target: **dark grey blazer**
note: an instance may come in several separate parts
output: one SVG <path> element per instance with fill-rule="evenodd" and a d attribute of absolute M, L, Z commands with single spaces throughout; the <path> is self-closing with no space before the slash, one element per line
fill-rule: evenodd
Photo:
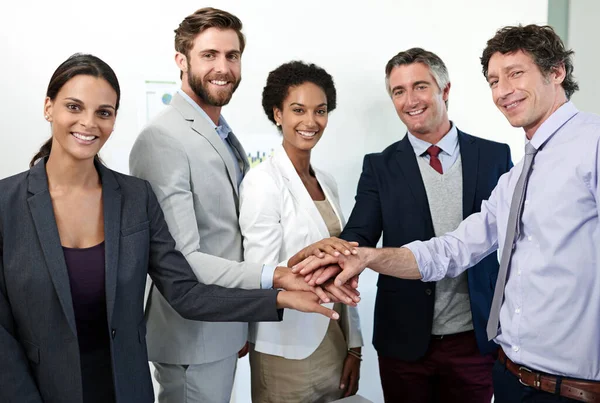
<path fill-rule="evenodd" d="M 76 328 L 68 275 L 47 183 L 45 164 L 43 160 L 28 171 L 0 181 L 0 364 L 0 403 L 16 402 L 75 403 L 82 401 L 81 373 Z M 144 298 L 146 275 L 150 275 L 156 287 L 183 318 L 203 321 L 281 321 L 282 311 L 276 309 L 276 290 L 249 290 L 229 289 L 199 283 L 184 257 L 176 249 L 156 197 L 146 181 L 115 172 L 101 165 L 96 165 L 102 181 L 105 234 L 106 265 L 105 271 L 107 311 L 112 353 L 113 375 L 117 403 L 154 402 L 145 341 Z"/>

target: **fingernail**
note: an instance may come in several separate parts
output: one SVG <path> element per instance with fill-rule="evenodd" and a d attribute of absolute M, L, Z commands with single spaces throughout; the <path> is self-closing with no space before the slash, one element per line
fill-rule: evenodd
<path fill-rule="evenodd" d="M 347 255 L 345 256 L 350 255 L 350 251 L 346 250 L 344 251 L 344 255 Z"/>
<path fill-rule="evenodd" d="M 335 284 L 336 286 L 341 287 L 342 285 L 342 284 L 341 280 L 335 280 Z"/>
<path fill-rule="evenodd" d="M 338 320 L 339 318 L 339 314 L 336 312 L 334 312 L 332 316 L 333 319 Z"/>
<path fill-rule="evenodd" d="M 345 385 L 344 384 L 340 384 L 340 387 L 338 388 L 343 389 L 345 388 Z"/>
<path fill-rule="evenodd" d="M 347 304 L 348 303 L 352 303 L 352 299 L 348 297 L 346 299 Z"/>

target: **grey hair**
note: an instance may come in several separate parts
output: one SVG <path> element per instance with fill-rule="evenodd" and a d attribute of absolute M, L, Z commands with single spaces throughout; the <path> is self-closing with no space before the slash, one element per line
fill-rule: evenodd
<path fill-rule="evenodd" d="M 439 56 L 438 56 L 432 52 L 419 48 L 413 48 L 400 52 L 389 60 L 385 68 L 385 83 L 387 92 L 391 96 L 391 91 L 389 79 L 392 70 L 396 67 L 404 65 L 409 65 L 415 63 L 421 63 L 427 66 L 441 91 L 450 83 L 448 71 L 446 66 Z M 446 101 L 446 108 L 448 105 L 448 101 Z"/>

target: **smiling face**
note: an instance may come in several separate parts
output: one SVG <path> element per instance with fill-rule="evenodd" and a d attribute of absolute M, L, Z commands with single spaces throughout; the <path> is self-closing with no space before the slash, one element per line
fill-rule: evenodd
<path fill-rule="evenodd" d="M 537 129 L 562 103 L 566 102 L 566 97 L 561 84 L 565 76 L 564 66 L 555 69 L 546 75 L 542 73 L 529 54 L 520 50 L 515 52 L 504 54 L 497 52 L 491 56 L 488 66 L 488 83 L 491 89 L 494 102 L 498 108 L 505 116 L 512 126 L 524 128 L 528 138 L 531 138 Z"/>
<path fill-rule="evenodd" d="M 111 135 L 115 124 L 116 112 L 117 94 L 113 88 L 105 79 L 87 75 L 77 75 L 66 82 L 58 92 L 54 100 L 46 98 L 44 108 L 44 114 L 52 125 L 52 152 L 63 153 L 76 160 L 93 159 Z"/>
<path fill-rule="evenodd" d="M 306 82 L 296 86 L 290 87 L 287 95 L 282 104 L 283 109 L 273 108 L 275 121 L 281 126 L 283 137 L 283 145 L 286 150 L 305 151 L 310 151 L 317 143 L 320 139 L 327 125 L 328 119 L 327 98 L 325 93 L 322 88 L 311 82 Z"/>
<path fill-rule="evenodd" d="M 219 107 L 227 105 L 241 80 L 241 54 L 238 34 L 232 29 L 220 29 L 211 27 L 198 34 L 194 40 L 193 45 L 187 57 L 179 52 L 175 58 L 183 74 L 183 89 L 189 88 L 202 104 Z"/>
<path fill-rule="evenodd" d="M 409 132 L 420 138 L 438 134 L 442 136 L 449 130 L 450 126 L 445 103 L 448 99 L 450 87 L 449 82 L 443 90 L 439 88 L 428 66 L 422 63 L 415 63 L 397 66 L 392 69 L 389 76 L 389 83 L 392 100 L 399 117 L 406 126 Z"/>

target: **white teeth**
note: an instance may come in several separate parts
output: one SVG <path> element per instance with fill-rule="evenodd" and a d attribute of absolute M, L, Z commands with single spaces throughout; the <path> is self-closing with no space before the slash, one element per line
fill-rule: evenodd
<path fill-rule="evenodd" d="M 301 135 L 305 137 L 314 137 L 317 133 L 318 132 L 306 131 L 302 131 L 298 130 L 297 132 Z"/>
<path fill-rule="evenodd" d="M 515 107 L 516 107 L 519 102 L 520 101 L 516 101 L 506 106 L 506 109 L 511 109 Z"/>
<path fill-rule="evenodd" d="M 228 82 L 227 81 L 215 80 L 211 80 L 210 82 L 215 85 L 223 86 L 228 84 Z"/>
<path fill-rule="evenodd" d="M 424 112 L 424 109 L 420 109 L 418 110 L 409 112 L 407 113 L 411 116 L 415 116 L 420 114 Z"/>
<path fill-rule="evenodd" d="M 73 136 L 79 139 L 86 141 L 91 141 L 95 139 L 97 137 L 93 136 L 86 136 L 82 134 L 74 132 L 73 131 Z"/>

